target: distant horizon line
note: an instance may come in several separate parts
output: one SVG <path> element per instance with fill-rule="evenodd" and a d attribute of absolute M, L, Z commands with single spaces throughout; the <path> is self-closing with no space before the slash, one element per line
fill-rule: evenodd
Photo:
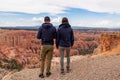
<path fill-rule="evenodd" d="M 111 27 L 105 26 L 107 27 L 101 26 L 96 26 L 98 27 L 92 26 L 87 27 L 89 26 L 72 26 L 72 28 L 111 28 L 109 29 L 113 28 L 111 29 L 118 28 L 120 29 L 120 27 Z M 0 28 L 6 28 L 4 27 L 9 28 L 9 27 L 13 28 L 17 28 L 18 27 L 18 28 L 23 27 L 27 27 L 25 28 L 30 27 L 40 27 L 40 25 L 35 25 L 31 26 L 33 25 L 29 26 L 0 26 Z M 60 26 L 58 25 L 54 26 L 56 27 Z"/>

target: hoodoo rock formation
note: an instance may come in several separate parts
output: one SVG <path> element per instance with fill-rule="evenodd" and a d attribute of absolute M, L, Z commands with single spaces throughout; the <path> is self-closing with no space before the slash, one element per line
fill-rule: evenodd
<path fill-rule="evenodd" d="M 110 33 L 104 33 L 100 35 L 100 43 L 97 49 L 95 49 L 94 53 L 101 54 L 107 54 L 107 55 L 111 54 L 115 54 L 120 53 L 120 32 L 114 32 Z"/>
<path fill-rule="evenodd" d="M 6 59 L 8 60 L 13 59 L 17 61 L 18 63 L 23 65 L 23 67 L 33 68 L 34 67 L 40 67 L 39 63 L 40 61 L 39 57 L 40 51 L 40 47 L 41 43 L 40 42 L 36 37 L 37 31 L 20 30 L 0 30 L 0 59 Z M 102 33 L 99 31 L 92 30 L 94 31 L 88 30 L 84 31 L 74 30 L 75 39 L 75 43 L 74 45 L 71 49 L 71 53 L 70 54 L 71 56 L 75 55 L 79 55 L 80 53 L 80 55 L 84 54 L 93 53 L 94 49 L 98 46 L 99 38 L 99 33 Z M 60 56 L 58 49 L 54 48 L 54 52 L 53 56 L 58 57 Z M 54 46 L 55 48 L 55 45 Z"/>

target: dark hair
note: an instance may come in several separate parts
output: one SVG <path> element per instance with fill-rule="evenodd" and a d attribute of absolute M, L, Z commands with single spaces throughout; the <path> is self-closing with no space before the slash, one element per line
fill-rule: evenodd
<path fill-rule="evenodd" d="M 62 23 L 66 22 L 69 23 L 68 18 L 64 17 L 62 19 Z"/>
<path fill-rule="evenodd" d="M 46 16 L 44 17 L 44 21 L 50 21 L 50 17 Z"/>

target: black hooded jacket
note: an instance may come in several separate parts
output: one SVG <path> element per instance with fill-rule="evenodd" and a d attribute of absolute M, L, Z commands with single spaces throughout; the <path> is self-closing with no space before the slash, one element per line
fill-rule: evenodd
<path fill-rule="evenodd" d="M 64 47 L 68 47 L 73 46 L 74 42 L 74 36 L 73 31 L 69 23 L 62 23 L 59 27 L 57 33 L 56 46 L 58 49 L 58 46 Z"/>
<path fill-rule="evenodd" d="M 41 27 L 40 27 L 38 31 L 37 38 L 42 40 L 42 45 L 53 45 L 54 43 L 53 39 L 57 38 L 56 37 L 56 28 L 54 27 L 53 26 L 51 23 L 43 23 Z"/>

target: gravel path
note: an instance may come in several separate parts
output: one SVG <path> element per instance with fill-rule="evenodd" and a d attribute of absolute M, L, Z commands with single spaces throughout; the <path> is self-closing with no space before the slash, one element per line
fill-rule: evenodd
<path fill-rule="evenodd" d="M 7 74 L 9 73 L 9 71 L 4 69 L 1 69 L 0 67 L 0 80 Z"/>
<path fill-rule="evenodd" d="M 59 64 L 58 64 L 54 66 L 52 66 L 52 75 L 49 77 L 48 78 L 46 77 L 43 79 L 41 79 L 38 77 L 39 73 L 39 69 L 25 69 L 19 72 L 13 73 L 15 74 L 10 75 L 6 78 L 3 79 L 6 80 L 120 80 L 120 55 L 113 55 L 115 56 L 104 57 L 106 56 L 92 57 L 86 57 L 83 59 L 81 59 L 81 56 L 76 59 L 77 60 L 72 61 L 71 66 L 71 72 L 69 73 L 64 74 L 66 75 L 61 75 L 60 73 Z"/>

